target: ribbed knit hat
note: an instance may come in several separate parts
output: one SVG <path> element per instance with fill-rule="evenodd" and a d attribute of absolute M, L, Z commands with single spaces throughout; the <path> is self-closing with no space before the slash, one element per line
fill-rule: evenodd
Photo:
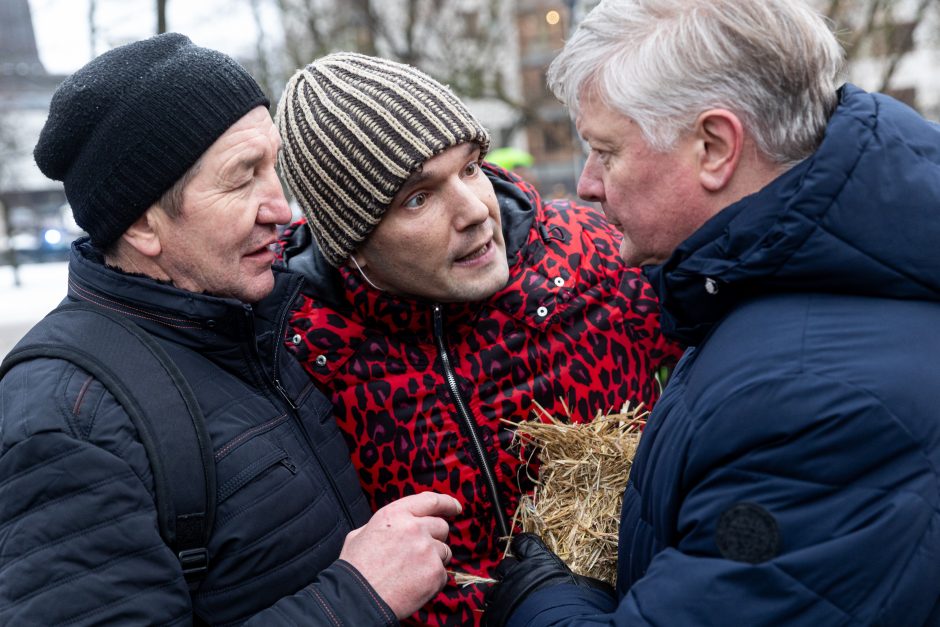
<path fill-rule="evenodd" d="M 458 98 L 446 87 L 415 68 L 389 60 L 352 53 L 334 53 L 318 60 L 297 72 L 288 83 L 278 105 L 276 121 L 283 142 L 279 163 L 284 177 L 307 217 L 308 223 L 326 259 L 335 266 L 343 265 L 355 248 L 369 236 L 404 183 L 419 166 L 432 157 L 460 143 L 474 142 L 480 146 L 482 159 L 489 147 L 489 135 Z"/>
<path fill-rule="evenodd" d="M 96 245 L 104 247 L 113 242 L 170 188 L 228 128 L 257 106 L 267 106 L 269 101 L 253 78 L 231 58 L 216 51 L 198 47 L 182 34 L 168 33 L 119 47 L 99 56 L 65 80 L 53 95 L 49 114 L 33 156 L 44 175 L 62 181 L 77 224 L 88 232 Z"/>

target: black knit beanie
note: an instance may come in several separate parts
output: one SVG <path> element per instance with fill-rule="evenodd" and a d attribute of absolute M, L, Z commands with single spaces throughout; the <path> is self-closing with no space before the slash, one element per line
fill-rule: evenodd
<path fill-rule="evenodd" d="M 89 233 L 94 243 L 101 248 L 112 243 L 169 189 L 227 129 L 255 107 L 270 103 L 256 82 L 237 62 L 222 53 L 194 45 L 188 38 L 174 32 L 118 47 L 98 57 L 66 79 L 53 94 L 49 115 L 33 154 L 40 169 L 49 178 L 62 181 L 77 224 Z"/>

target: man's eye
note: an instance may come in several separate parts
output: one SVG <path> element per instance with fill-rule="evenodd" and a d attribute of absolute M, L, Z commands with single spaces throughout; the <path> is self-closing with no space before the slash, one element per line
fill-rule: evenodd
<path fill-rule="evenodd" d="M 472 176 L 476 174 L 479 170 L 479 164 L 475 161 L 470 163 L 465 167 L 464 174 L 466 176 Z"/>
<path fill-rule="evenodd" d="M 404 207 L 413 209 L 418 208 L 422 206 L 426 203 L 427 199 L 427 194 L 422 192 L 414 195 L 409 198 L 403 205 Z"/>

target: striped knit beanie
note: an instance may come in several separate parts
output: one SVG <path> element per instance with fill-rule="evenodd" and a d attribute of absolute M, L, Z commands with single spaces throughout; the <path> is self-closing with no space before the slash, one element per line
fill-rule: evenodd
<path fill-rule="evenodd" d="M 270 103 L 254 79 L 234 60 L 220 52 L 196 46 L 185 35 L 168 33 L 118 47 L 101 55 L 68 77 L 53 94 L 48 117 L 33 153 L 38 167 L 49 178 L 62 181 L 76 221 L 100 248 L 111 244 L 175 183 L 227 129 L 254 108 Z"/>
<path fill-rule="evenodd" d="M 489 147 L 489 134 L 448 88 L 411 66 L 354 53 L 335 53 L 317 60 L 296 73 L 287 84 L 278 106 L 276 121 L 283 142 L 278 162 L 289 186 L 301 206 L 320 249 L 331 264 L 340 267 L 360 243 L 367 239 L 404 183 L 419 166 L 432 157 L 460 143 L 475 142 L 481 147 L 481 160 Z"/>

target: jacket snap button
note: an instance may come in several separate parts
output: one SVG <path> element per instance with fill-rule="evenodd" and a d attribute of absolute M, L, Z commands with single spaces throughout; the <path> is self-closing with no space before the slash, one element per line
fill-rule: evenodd
<path fill-rule="evenodd" d="M 315 361 L 316 365 L 322 367 L 326 365 L 327 361 L 327 360 L 326 356 L 321 354 L 317 357 Z"/>
<path fill-rule="evenodd" d="M 536 311 L 537 315 L 540 317 L 545 317 L 548 313 L 548 309 L 544 306 L 540 306 Z"/>
<path fill-rule="evenodd" d="M 561 277 L 556 277 L 553 282 L 557 287 L 561 287 L 564 286 L 565 282 L 563 278 Z"/>
<path fill-rule="evenodd" d="M 713 295 L 717 294 L 719 290 L 718 284 L 714 279 L 710 278 L 705 278 L 705 290 L 708 294 Z"/>
<path fill-rule="evenodd" d="M 299 345 L 302 341 L 302 336 L 299 334 L 295 334 L 291 339 L 292 343 L 295 345 Z"/>

